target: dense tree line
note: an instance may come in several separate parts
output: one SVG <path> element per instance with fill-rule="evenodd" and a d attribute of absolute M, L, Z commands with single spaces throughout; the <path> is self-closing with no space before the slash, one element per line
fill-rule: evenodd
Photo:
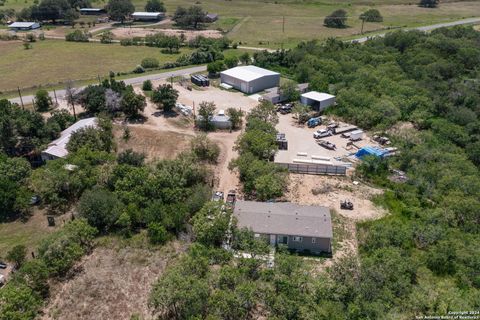
<path fill-rule="evenodd" d="M 339 318 L 360 319 L 412 317 L 416 314 L 445 314 L 450 310 L 477 309 L 480 295 L 479 271 L 480 263 L 478 247 L 480 215 L 479 133 L 480 97 L 478 88 L 480 49 L 480 33 L 468 26 L 434 30 L 430 35 L 419 32 L 396 32 L 361 45 L 329 40 L 323 45 L 312 42 L 302 43 L 295 50 L 272 53 L 256 53 L 255 64 L 283 71 L 300 82 L 309 82 L 312 90 L 329 91 L 337 96 L 338 105 L 328 111 L 364 128 L 388 132 L 401 151 L 397 157 L 388 161 L 365 159 L 357 173 L 389 190 L 374 200 L 389 209 L 391 213 L 388 217 L 359 225 L 361 266 L 356 265 L 351 274 L 335 275 L 331 288 L 335 301 L 331 303 L 327 290 L 320 298 L 324 306 L 335 306 Z M 408 180 L 405 184 L 389 181 L 389 168 L 397 168 L 406 172 Z M 408 123 L 407 129 L 387 130 Z"/>
<path fill-rule="evenodd" d="M 243 183 L 243 189 L 245 193 L 251 196 L 255 196 L 260 200 L 269 200 L 281 196 L 286 186 L 286 173 L 271 161 L 278 147 L 276 143 L 276 131 L 275 126 L 278 122 L 278 117 L 275 106 L 271 103 L 267 101 L 263 101 L 251 111 L 247 116 L 246 132 L 241 135 L 236 143 L 236 148 L 239 152 L 240 156 L 231 162 L 230 167 L 239 171 L 240 179 Z"/>

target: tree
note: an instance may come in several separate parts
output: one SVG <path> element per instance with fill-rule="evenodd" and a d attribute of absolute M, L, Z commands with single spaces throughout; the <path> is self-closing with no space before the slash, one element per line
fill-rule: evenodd
<path fill-rule="evenodd" d="M 383 18 L 378 9 L 370 9 L 361 14 L 359 18 L 363 21 L 370 22 L 382 22 L 383 20 Z"/>
<path fill-rule="evenodd" d="M 192 6 L 186 9 L 182 7 L 177 7 L 176 11 L 174 15 L 173 20 L 180 26 L 189 28 L 198 29 L 201 23 L 205 22 L 206 14 L 200 6 Z"/>
<path fill-rule="evenodd" d="M 76 101 L 77 103 L 78 98 L 78 94 L 77 90 L 74 86 L 74 85 L 73 81 L 69 80 L 66 85 L 65 92 L 65 98 L 67 102 L 67 104 L 71 106 L 73 111 L 74 118 L 75 122 L 77 120 L 75 106 Z"/>
<path fill-rule="evenodd" d="M 120 164 L 125 164 L 133 166 L 140 167 L 144 165 L 145 155 L 146 154 L 134 152 L 132 149 L 127 149 L 119 154 L 117 158 L 117 163 Z"/>
<path fill-rule="evenodd" d="M 439 0 L 420 0 L 419 6 L 427 8 L 436 8 L 438 6 Z"/>
<path fill-rule="evenodd" d="M 145 11 L 148 12 L 165 12 L 166 10 L 163 3 L 159 0 L 148 0 L 145 6 Z"/>
<path fill-rule="evenodd" d="M 225 65 L 229 68 L 233 68 L 237 66 L 239 61 L 239 59 L 235 56 L 229 56 L 231 57 L 226 57 L 224 60 Z"/>
<path fill-rule="evenodd" d="M 211 119 L 214 115 L 216 108 L 214 103 L 212 102 L 208 102 L 204 101 L 200 103 L 199 108 L 199 112 L 198 112 L 202 122 L 201 126 L 204 130 L 208 131 L 212 129 L 211 120 Z"/>
<path fill-rule="evenodd" d="M 278 123 L 279 118 L 277 113 L 276 108 L 270 101 L 262 100 L 257 106 L 253 108 L 247 116 L 247 121 L 250 122 L 254 119 L 257 119 L 263 122 L 270 124 L 274 126 Z"/>
<path fill-rule="evenodd" d="M 121 209 L 121 204 L 115 194 L 105 189 L 96 187 L 94 189 L 85 191 L 79 200 L 78 209 L 78 213 L 87 220 L 89 224 L 102 231 L 109 231 L 114 225 L 120 215 Z"/>
<path fill-rule="evenodd" d="M 342 9 L 338 9 L 333 12 L 324 19 L 324 24 L 326 27 L 335 28 L 344 28 L 346 27 L 347 13 L 346 11 Z"/>
<path fill-rule="evenodd" d="M 217 246 L 221 245 L 226 235 L 227 230 L 229 226 L 231 213 L 224 206 L 222 202 L 211 201 L 206 203 L 200 211 L 196 213 L 192 220 L 193 224 L 193 231 L 198 242 L 208 246 Z"/>
<path fill-rule="evenodd" d="M 280 173 L 269 173 L 271 174 L 264 175 L 257 178 L 254 183 L 255 189 L 257 193 L 258 200 L 264 201 L 274 199 L 281 196 L 286 188 L 287 184 L 287 175 Z"/>
<path fill-rule="evenodd" d="M 36 110 L 42 112 L 48 111 L 49 110 L 53 107 L 53 103 L 51 98 L 49 95 L 48 91 L 44 90 L 45 89 L 41 89 L 36 92 L 35 97 L 35 101 L 34 105 Z"/>
<path fill-rule="evenodd" d="M 151 80 L 145 80 L 142 85 L 142 90 L 145 91 L 152 91 L 153 87 Z"/>
<path fill-rule="evenodd" d="M 209 63 L 207 66 L 207 71 L 208 71 L 210 76 L 214 76 L 218 73 L 225 69 L 225 66 L 223 61 L 220 60 Z"/>
<path fill-rule="evenodd" d="M 213 163 L 216 163 L 220 153 L 220 149 L 218 145 L 209 139 L 205 133 L 201 133 L 196 136 L 191 140 L 190 144 L 190 148 L 195 155 L 201 160 L 206 161 Z"/>
<path fill-rule="evenodd" d="M 116 20 L 114 21 L 119 21 L 123 24 L 126 17 L 133 13 L 135 10 L 135 8 L 130 0 L 109 0 L 108 5 L 107 3 L 106 9 L 111 19 Z"/>
<path fill-rule="evenodd" d="M 13 262 L 16 269 L 18 269 L 22 266 L 25 261 L 26 255 L 26 247 L 23 245 L 15 245 L 7 254 L 6 259 L 11 262 Z"/>
<path fill-rule="evenodd" d="M 78 94 L 78 101 L 87 112 L 94 115 L 106 110 L 106 88 L 100 85 L 89 85 Z"/>
<path fill-rule="evenodd" d="M 122 97 L 121 104 L 121 108 L 124 114 L 129 118 L 135 118 L 139 116 L 141 111 L 142 113 L 146 106 L 146 100 L 144 96 L 139 94 L 135 93 L 132 86 L 128 86 Z"/>
<path fill-rule="evenodd" d="M 245 65 L 249 65 L 251 62 L 251 58 L 249 53 L 247 52 L 246 52 L 242 54 L 239 59 L 242 64 Z"/>
<path fill-rule="evenodd" d="M 301 103 L 296 103 L 292 109 L 292 113 L 294 114 L 297 119 L 297 122 L 300 124 L 304 124 L 310 117 L 311 107 L 307 105 L 299 104 Z"/>
<path fill-rule="evenodd" d="M 226 110 L 226 114 L 230 119 L 230 121 L 232 125 L 232 129 L 234 129 L 234 130 L 242 127 L 243 121 L 244 112 L 240 109 L 233 108 L 229 108 Z"/>
<path fill-rule="evenodd" d="M 72 8 L 70 8 L 64 13 L 63 17 L 66 23 L 70 24 L 73 27 L 75 23 L 75 20 L 79 18 L 79 14 L 77 10 Z"/>
<path fill-rule="evenodd" d="M 148 228 L 147 232 L 148 232 L 149 241 L 153 244 L 158 244 L 162 245 L 166 243 L 169 239 L 169 235 L 167 231 L 163 225 L 159 223 L 153 222 L 149 224 L 148 223 Z"/>
<path fill-rule="evenodd" d="M 300 93 L 298 89 L 296 84 L 293 82 L 289 81 L 282 84 L 281 84 L 279 89 L 280 91 L 281 96 L 283 96 L 286 100 L 290 102 L 299 100 L 300 98 Z"/>
<path fill-rule="evenodd" d="M 87 149 L 93 151 L 103 151 L 108 152 L 112 151 L 115 147 L 113 137 L 111 120 L 103 118 L 98 118 L 98 127 L 88 127 L 82 128 L 76 131 L 72 134 L 68 143 L 67 148 L 70 153 L 74 153 L 82 149 Z"/>
<path fill-rule="evenodd" d="M 178 90 L 174 89 L 172 85 L 168 84 L 162 84 L 157 89 L 152 92 L 152 98 L 151 96 L 152 101 L 156 104 L 159 109 L 163 109 L 164 115 L 171 111 L 175 106 L 177 101 L 178 95 Z"/>
<path fill-rule="evenodd" d="M 32 12 L 32 17 L 30 18 L 41 20 L 51 20 L 55 24 L 57 20 L 65 18 L 65 15 L 71 8 L 66 0 L 42 0 L 38 6 L 39 7 L 33 7 Z"/>

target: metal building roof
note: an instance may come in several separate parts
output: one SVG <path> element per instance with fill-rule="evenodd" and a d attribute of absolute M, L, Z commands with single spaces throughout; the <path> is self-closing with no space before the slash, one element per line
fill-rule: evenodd
<path fill-rule="evenodd" d="M 220 73 L 226 75 L 239 79 L 243 81 L 250 81 L 258 79 L 264 76 L 279 75 L 279 73 L 275 72 L 265 69 L 254 66 L 249 65 L 247 66 L 240 66 L 229 69 Z"/>
<path fill-rule="evenodd" d="M 302 205 L 286 202 L 277 202 L 279 203 L 270 202 L 237 201 L 234 208 L 234 214 L 238 221 L 238 226 L 252 229 L 254 233 L 289 235 L 325 238 L 332 238 L 333 235 L 331 217 L 329 208 L 321 206 L 312 206 Z"/>
<path fill-rule="evenodd" d="M 8 25 L 8 27 L 15 28 L 27 28 L 37 24 L 36 22 L 13 22 L 12 24 Z"/>
<path fill-rule="evenodd" d="M 160 16 L 164 14 L 163 12 L 134 12 L 132 15 L 133 17 L 138 16 L 152 17 L 156 17 Z"/>
<path fill-rule="evenodd" d="M 60 137 L 49 144 L 47 149 L 42 152 L 48 154 L 52 155 L 56 157 L 64 157 L 68 155 L 67 145 L 69 141 L 72 134 L 78 130 L 87 127 L 97 127 L 97 120 L 96 116 L 91 118 L 88 118 L 80 120 L 68 128 L 61 132 Z"/>
<path fill-rule="evenodd" d="M 335 96 L 326 93 L 322 93 L 315 91 L 311 91 L 301 95 L 302 97 L 307 98 L 311 100 L 318 101 L 324 101 L 333 98 L 335 98 Z"/>
<path fill-rule="evenodd" d="M 80 8 L 80 11 L 93 12 L 98 12 L 103 10 L 105 9 L 97 8 Z"/>

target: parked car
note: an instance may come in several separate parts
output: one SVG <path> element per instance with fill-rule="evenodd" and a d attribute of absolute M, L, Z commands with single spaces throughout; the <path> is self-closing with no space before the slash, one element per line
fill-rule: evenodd
<path fill-rule="evenodd" d="M 336 145 L 327 141 L 323 140 L 319 140 L 318 143 L 321 146 L 325 148 L 330 150 L 334 150 L 336 149 Z"/>
<path fill-rule="evenodd" d="M 40 203 L 40 197 L 37 195 L 35 195 L 31 197 L 30 200 L 30 205 L 36 205 Z"/>
<path fill-rule="evenodd" d="M 6 269 L 7 268 L 7 264 L 3 262 L 0 262 L 0 269 Z"/>
<path fill-rule="evenodd" d="M 334 129 L 338 127 L 338 123 L 333 121 L 331 122 L 327 125 L 327 129 L 333 132 L 334 130 Z"/>
<path fill-rule="evenodd" d="M 312 118 L 307 121 L 307 125 L 310 129 L 311 128 L 315 127 L 321 124 L 322 122 L 322 118 L 320 117 L 314 117 L 316 118 Z"/>
<path fill-rule="evenodd" d="M 212 197 L 212 201 L 223 201 L 224 199 L 224 193 L 220 191 L 216 191 L 213 195 Z"/>
<path fill-rule="evenodd" d="M 331 136 L 334 134 L 329 130 L 325 129 L 321 129 L 314 132 L 313 136 L 316 140 L 317 139 L 325 137 Z"/>
<path fill-rule="evenodd" d="M 227 195 L 226 201 L 229 205 L 233 206 L 234 202 L 235 204 L 236 198 L 236 191 L 234 190 L 230 190 Z"/>

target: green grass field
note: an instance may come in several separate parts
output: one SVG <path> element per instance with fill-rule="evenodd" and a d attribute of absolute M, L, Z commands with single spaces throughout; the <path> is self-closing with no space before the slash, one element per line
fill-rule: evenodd
<path fill-rule="evenodd" d="M 474 16 L 480 16 L 480 2 L 475 0 L 465 1 L 446 0 L 441 2 L 439 7 L 435 9 L 419 8 L 416 0 L 281 0 L 270 1 L 238 0 L 232 1 L 222 0 L 205 0 L 196 2 L 203 7 L 206 11 L 220 14 L 220 19 L 210 27 L 224 30 L 229 38 L 248 46 L 278 48 L 283 47 L 287 48 L 295 46 L 300 40 L 325 39 L 329 37 L 349 37 L 360 34 L 361 28 L 361 21 L 357 18 L 363 11 L 373 7 L 379 10 L 384 17 L 384 23 L 366 23 L 364 30 L 372 32 L 391 28 L 410 27 L 446 22 Z M 342 29 L 334 29 L 323 27 L 323 21 L 326 15 L 339 8 L 345 9 L 349 13 L 348 28 Z M 191 6 L 194 2 L 186 0 L 164 0 L 168 15 L 172 15 L 177 6 Z M 33 0 L 7 0 L 5 7 L 21 8 L 31 4 Z M 143 10 L 146 0 L 133 0 L 137 10 Z M 95 7 L 103 7 L 108 0 L 98 0 L 91 3 Z"/>
<path fill-rule="evenodd" d="M 142 46 L 136 47 L 124 47 L 117 44 L 83 43 L 68 42 L 60 40 L 46 40 L 33 43 L 33 49 L 26 51 L 20 41 L 0 41 L 0 74 L 5 76 L 0 77 L 0 91 L 12 91 L 18 86 L 25 88 L 41 85 L 47 86 L 70 80 L 84 80 L 106 75 L 109 71 L 120 72 L 128 72 L 132 70 L 146 57 L 155 57 L 162 63 L 169 61 L 175 61 L 180 54 L 161 54 L 160 49 Z M 190 52 L 190 49 L 182 49 L 182 53 Z"/>

